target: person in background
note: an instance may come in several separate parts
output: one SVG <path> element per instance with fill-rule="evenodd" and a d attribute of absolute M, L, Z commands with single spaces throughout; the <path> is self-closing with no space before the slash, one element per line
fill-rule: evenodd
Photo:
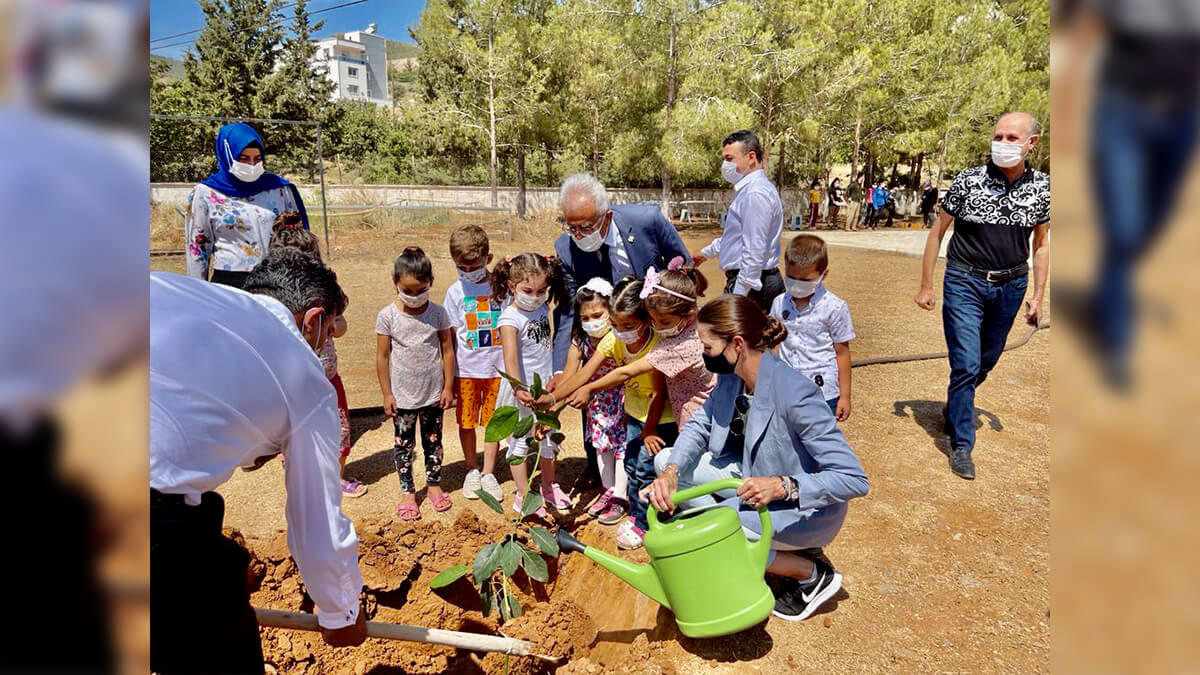
<path fill-rule="evenodd" d="M 847 190 L 848 202 L 846 216 L 846 224 L 845 229 L 849 231 L 857 231 L 862 211 L 862 202 L 864 195 L 861 180 L 850 180 Z"/>
<path fill-rule="evenodd" d="M 998 361 L 1027 290 L 1030 258 L 1032 254 L 1034 287 L 1024 315 L 1028 325 L 1039 325 L 1049 265 L 1050 177 L 1030 167 L 1026 158 L 1041 136 L 1037 119 L 1025 112 L 1008 112 L 999 118 L 994 128 L 991 157 L 987 164 L 961 171 L 943 198 L 941 212 L 927 239 L 921 269 L 921 284 L 913 301 L 924 310 L 932 310 L 936 303 L 933 288 L 933 273 L 943 237 L 952 223 L 955 231 L 947 250 L 942 317 L 951 371 L 944 414 L 946 430 L 951 441 L 950 468 L 955 475 L 972 481 L 976 475 L 972 454 L 975 444 L 975 393 Z"/>
<path fill-rule="evenodd" d="M 819 217 L 819 213 L 821 198 L 821 188 L 819 180 L 815 180 L 811 183 L 808 195 L 809 199 L 809 210 L 808 229 L 816 229 L 817 224 Z"/>
<path fill-rule="evenodd" d="M 851 359 L 849 342 L 856 337 L 847 303 L 824 287 L 823 281 L 828 277 L 828 252 L 824 241 L 815 235 L 801 234 L 791 240 L 785 253 L 786 293 L 780 294 L 773 302 L 770 314 L 787 328 L 787 337 L 779 347 L 779 355 L 788 365 L 812 381 L 821 391 L 839 423 L 849 418 L 851 410 Z"/>
<path fill-rule="evenodd" d="M 841 191 L 840 178 L 835 177 L 829 186 L 828 193 L 828 210 L 829 208 L 828 222 L 830 229 L 836 228 L 836 222 L 839 210 L 844 204 Z"/>
<path fill-rule="evenodd" d="M 712 257 L 718 257 L 720 265 L 726 276 L 725 292 L 748 296 L 766 310 L 774 297 L 783 291 L 783 282 L 778 268 L 783 224 L 783 209 L 778 190 L 763 170 L 763 151 L 758 137 L 750 130 L 741 130 L 727 136 L 722 143 L 722 176 L 733 185 L 734 196 L 727 215 L 722 235 L 691 256 L 695 266 Z"/>
<path fill-rule="evenodd" d="M 478 499 L 478 491 L 482 489 L 498 501 L 503 501 L 503 491 L 493 473 L 500 444 L 485 441 L 482 473 L 477 453 L 477 429 L 485 429 L 494 412 L 501 379 L 496 370 L 502 367 L 501 337 L 498 324 L 503 302 L 494 299 L 488 267 L 492 260 L 487 233 L 478 225 L 464 225 L 451 232 L 449 244 L 450 255 L 457 269 L 458 279 L 449 286 L 444 297 L 443 307 L 448 314 L 456 336 L 455 360 L 457 369 L 455 380 L 457 405 L 456 410 L 460 441 L 467 470 L 462 489 L 464 498 Z"/>
<path fill-rule="evenodd" d="M 298 188 L 279 176 L 265 171 L 265 146 L 259 134 L 246 123 L 232 123 L 221 127 L 216 136 L 215 147 L 218 169 L 189 192 L 184 221 L 186 248 L 186 268 L 189 276 L 208 280 L 211 269 L 213 282 L 240 287 L 248 273 L 267 253 L 275 219 L 284 211 L 298 211 L 304 229 L 309 229 L 306 213 Z"/>
<path fill-rule="evenodd" d="M 455 363 L 452 325 L 444 309 L 429 300 L 429 292 L 434 280 L 431 261 L 420 247 L 407 247 L 394 262 L 391 280 L 398 297 L 378 312 L 375 329 L 377 337 L 376 370 L 383 398 L 384 413 L 393 420 L 395 433 L 393 455 L 401 492 L 396 514 L 404 522 L 422 518 L 416 499 L 413 472 L 418 423 L 423 450 L 426 475 L 427 497 L 436 512 L 443 512 L 452 507 L 451 499 L 440 487 L 443 448 L 442 441 L 443 411 L 453 405 Z"/>
<path fill-rule="evenodd" d="M 923 222 L 923 227 L 927 229 L 931 227 L 936 217 L 936 211 L 939 192 L 929 179 L 924 182 L 924 189 L 920 206 Z"/>

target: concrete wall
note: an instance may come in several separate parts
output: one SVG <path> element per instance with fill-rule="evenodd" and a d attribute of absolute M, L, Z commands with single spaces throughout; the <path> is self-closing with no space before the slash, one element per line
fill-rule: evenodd
<path fill-rule="evenodd" d="M 490 188 L 469 186 L 357 185 L 327 185 L 326 192 L 330 204 L 382 204 L 456 206 L 491 206 Z M 711 208 L 717 213 L 726 208 L 733 195 L 733 190 L 714 189 L 675 190 L 671 201 L 713 201 L 718 203 Z M 193 184 L 153 183 L 151 187 L 151 202 L 184 204 Z M 527 211 L 555 211 L 558 207 L 558 188 L 527 188 L 526 193 Z M 662 191 L 655 189 L 610 188 L 612 203 L 659 203 Z M 782 192 L 786 219 L 795 212 L 807 216 L 807 193 L 786 187 Z M 517 187 L 500 187 L 498 192 L 497 206 L 514 213 L 516 208 Z M 304 184 L 299 186 L 306 204 L 320 204 L 320 185 Z M 919 194 L 911 197 L 901 196 L 897 200 L 900 212 L 912 214 L 919 203 Z M 690 211 L 703 213 L 705 206 L 690 206 Z M 679 217 L 678 207 L 673 206 L 672 217 Z M 821 211 L 824 215 L 827 202 L 823 201 Z"/>

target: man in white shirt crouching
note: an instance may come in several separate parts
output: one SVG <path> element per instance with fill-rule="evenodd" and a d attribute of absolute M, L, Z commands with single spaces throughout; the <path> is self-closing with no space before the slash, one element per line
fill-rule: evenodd
<path fill-rule="evenodd" d="M 240 467 L 256 466 L 282 452 L 286 457 L 288 543 L 309 594 L 316 603 L 324 640 L 332 646 L 358 645 L 365 639 L 365 618 L 357 600 L 363 583 L 357 559 L 358 539 L 351 521 L 342 513 L 338 458 L 340 432 L 334 391 L 315 352 L 330 335 L 334 318 L 344 310 L 344 297 L 333 272 L 313 258 L 294 249 L 275 249 L 250 273 L 242 291 L 168 273 L 150 274 L 151 670 L 161 673 L 184 672 L 263 673 L 263 659 L 258 630 L 246 585 L 249 553 L 221 533 L 225 504 L 215 491 Z"/>

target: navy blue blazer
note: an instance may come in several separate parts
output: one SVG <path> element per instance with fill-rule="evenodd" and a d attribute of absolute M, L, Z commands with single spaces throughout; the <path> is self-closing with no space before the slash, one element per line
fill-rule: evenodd
<path fill-rule="evenodd" d="M 611 206 L 613 221 L 624 244 L 636 277 L 643 277 L 647 268 L 665 269 L 668 262 L 678 255 L 690 263 L 690 257 L 676 229 L 662 214 L 656 204 L 624 204 Z M 613 279 L 607 244 L 595 252 L 588 253 L 579 249 L 570 235 L 563 233 L 554 244 L 556 254 L 563 263 L 569 295 L 572 300 L 578 287 L 593 278 L 600 277 L 615 284 L 621 279 Z M 554 316 L 555 326 L 553 364 L 555 372 L 564 369 L 571 338 L 570 334 L 573 320 L 573 303 L 555 307 Z"/>

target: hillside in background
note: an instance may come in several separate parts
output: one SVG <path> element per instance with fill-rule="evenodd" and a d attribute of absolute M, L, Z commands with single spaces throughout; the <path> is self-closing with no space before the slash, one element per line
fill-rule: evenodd
<path fill-rule="evenodd" d="M 417 57 L 419 52 L 419 46 L 410 42 L 397 41 L 388 39 L 387 44 L 387 60 L 392 61 L 397 59 L 412 58 Z"/>
<path fill-rule="evenodd" d="M 166 75 L 166 80 L 178 80 L 184 77 L 185 73 L 182 61 L 167 57 L 151 54 L 150 57 L 151 62 L 164 62 L 169 66 Z"/>

